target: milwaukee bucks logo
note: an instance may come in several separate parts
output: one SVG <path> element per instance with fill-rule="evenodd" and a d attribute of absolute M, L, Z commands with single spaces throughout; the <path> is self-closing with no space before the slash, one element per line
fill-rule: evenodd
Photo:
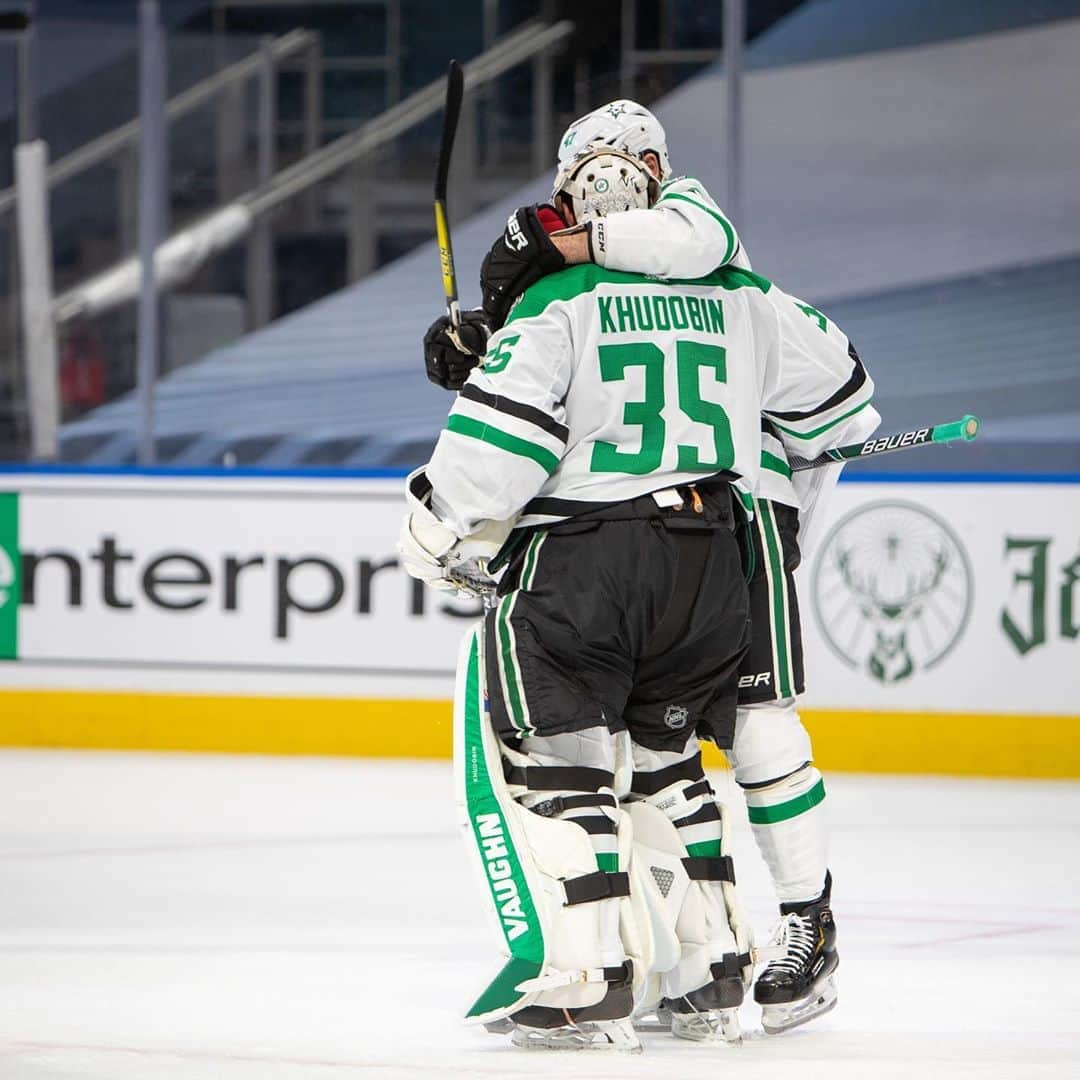
<path fill-rule="evenodd" d="M 863 669 L 882 683 L 897 683 L 939 663 L 961 638 L 972 607 L 973 577 L 969 559 L 954 531 L 943 521 L 916 505 L 904 503 L 874 503 L 847 514 L 830 532 L 822 547 L 814 569 L 812 590 L 815 613 L 827 643 L 848 666 Z"/>

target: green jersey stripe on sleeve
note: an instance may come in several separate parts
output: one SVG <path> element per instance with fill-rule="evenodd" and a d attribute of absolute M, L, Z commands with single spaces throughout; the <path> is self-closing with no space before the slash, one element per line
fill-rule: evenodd
<path fill-rule="evenodd" d="M 727 245 L 724 255 L 719 265 L 724 265 L 734 256 L 736 243 L 734 231 L 728 221 L 722 214 L 699 201 L 677 192 L 667 192 L 658 200 L 658 204 L 675 200 L 686 202 L 708 214 L 720 223 L 724 231 Z"/>
<path fill-rule="evenodd" d="M 801 432 L 773 421 L 776 428 L 795 438 L 806 440 L 812 439 L 822 434 L 842 421 L 854 415 L 871 404 L 872 399 L 868 398 L 854 408 L 838 417 L 808 432 Z"/>
<path fill-rule="evenodd" d="M 563 443 L 568 441 L 569 432 L 567 427 L 540 409 L 497 394 L 488 393 L 472 383 L 466 383 L 460 393 L 461 397 L 526 422 L 550 434 Z"/>
<path fill-rule="evenodd" d="M 446 425 L 448 431 L 485 442 L 505 451 L 533 460 L 550 475 L 558 467 L 560 459 L 555 454 L 541 446 L 466 416 L 451 414 Z"/>
<path fill-rule="evenodd" d="M 792 474 L 792 470 L 786 461 L 764 450 L 761 453 L 761 467 L 790 478 Z"/>

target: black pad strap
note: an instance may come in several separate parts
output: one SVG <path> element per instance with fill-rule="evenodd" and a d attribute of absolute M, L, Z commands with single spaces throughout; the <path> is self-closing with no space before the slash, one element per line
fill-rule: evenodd
<path fill-rule="evenodd" d="M 631 789 L 634 794 L 649 796 L 654 795 L 680 780 L 700 781 L 704 778 L 700 750 L 693 757 L 654 772 L 634 772 Z"/>
<path fill-rule="evenodd" d="M 688 876 L 691 880 L 704 881 L 717 881 L 735 884 L 735 877 L 733 861 L 730 856 L 712 857 L 698 857 L 688 856 L 681 860 Z"/>
<path fill-rule="evenodd" d="M 617 823 L 603 814 L 577 817 L 572 817 L 564 819 L 581 827 L 588 835 L 617 835 Z"/>
<path fill-rule="evenodd" d="M 688 801 L 699 796 L 714 793 L 711 785 L 708 780 L 702 780 L 698 782 L 690 785 L 683 790 L 683 796 Z"/>
<path fill-rule="evenodd" d="M 678 828 L 722 821 L 722 814 L 719 807 L 714 800 L 702 804 L 698 810 L 684 818 L 674 820 L 673 824 Z"/>
<path fill-rule="evenodd" d="M 504 757 L 504 777 L 509 784 L 523 785 L 532 791 L 555 791 L 559 790 L 597 792 L 603 787 L 613 788 L 614 784 L 614 774 L 604 770 L 584 767 L 538 766 L 523 767 L 513 766 Z"/>
<path fill-rule="evenodd" d="M 759 782 L 751 783 L 741 783 L 737 782 L 740 787 L 745 790 L 754 790 L 768 787 L 788 778 L 794 775 L 811 764 L 811 761 L 806 761 L 795 769 L 781 776 Z"/>
<path fill-rule="evenodd" d="M 612 897 L 624 897 L 630 895 L 629 875 L 625 872 L 608 873 L 603 871 L 596 872 L 571 879 L 565 879 L 563 883 L 566 894 L 566 906 L 598 901 Z"/>
<path fill-rule="evenodd" d="M 632 961 L 628 960 L 619 965 L 614 967 L 606 967 L 602 969 L 604 978 L 607 982 L 624 982 L 629 983 L 633 975 Z"/>
<path fill-rule="evenodd" d="M 750 953 L 734 954 L 725 954 L 719 962 L 715 962 L 710 965 L 710 973 L 714 979 L 741 976 L 742 969 L 751 964 L 752 959 Z"/>
<path fill-rule="evenodd" d="M 557 796 L 543 801 L 534 805 L 530 808 L 532 812 L 544 817 L 556 817 L 567 811 L 576 809 L 596 807 L 603 807 L 618 808 L 618 802 L 613 794 L 588 794 L 587 795 Z"/>

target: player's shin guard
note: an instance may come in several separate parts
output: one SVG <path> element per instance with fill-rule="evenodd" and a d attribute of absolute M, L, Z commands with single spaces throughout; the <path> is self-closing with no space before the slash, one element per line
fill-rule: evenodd
<path fill-rule="evenodd" d="M 628 846 L 619 852 L 613 769 L 558 763 L 559 745 L 536 740 L 536 755 L 511 750 L 498 739 L 485 710 L 483 628 L 468 634 L 460 657 L 455 719 L 455 765 L 459 803 L 464 814 L 468 846 L 474 853 L 507 962 L 467 1014 L 468 1021 L 490 1023 L 511 1016 L 518 1045 L 576 1049 L 605 1046 L 634 1050 L 639 1045 L 627 1020 L 632 1008 L 631 980 L 633 965 L 622 946 L 619 930 L 621 906 L 629 904 Z"/>
<path fill-rule="evenodd" d="M 681 752 L 662 752 L 634 746 L 635 769 L 628 809 L 634 828 L 632 879 L 637 918 L 647 929 L 648 978 L 637 987 L 636 1004 L 639 1015 L 655 1010 L 670 1015 L 673 1034 L 689 1039 L 738 1038 L 737 1010 L 752 975 L 751 931 L 735 900 L 733 864 L 726 850 L 725 814 L 703 773 L 697 739 L 692 737 Z"/>
<path fill-rule="evenodd" d="M 827 832 L 824 802 L 825 791 L 823 779 L 812 763 L 811 743 L 791 699 L 739 709 L 734 747 L 728 754 L 737 784 L 744 790 L 752 832 L 773 880 L 780 903 L 810 902 L 822 893 L 827 867 Z"/>

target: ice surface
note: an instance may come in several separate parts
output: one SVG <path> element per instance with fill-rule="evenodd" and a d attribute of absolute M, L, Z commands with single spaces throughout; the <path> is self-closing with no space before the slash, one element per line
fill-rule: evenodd
<path fill-rule="evenodd" d="M 1000 1080 L 1080 1076 L 1080 995 L 1076 990 L 1080 942 L 1080 784 L 828 776 L 840 962 L 840 1005 L 832 1014 L 783 1036 L 749 1038 L 742 1047 L 702 1047 L 651 1034 L 644 1056 L 527 1054 L 457 1019 L 497 964 L 457 829 L 448 764 L 11 751 L 0 753 L 0 1079 L 5 1080 L 297 1080 L 301 1078 L 546 1077 L 820 1080 Z M 728 775 L 717 774 L 718 789 L 739 808 L 736 856 L 742 894 L 762 937 L 774 918 L 768 882 Z M 760 1031 L 756 1009 L 746 1005 L 743 1026 Z"/>

